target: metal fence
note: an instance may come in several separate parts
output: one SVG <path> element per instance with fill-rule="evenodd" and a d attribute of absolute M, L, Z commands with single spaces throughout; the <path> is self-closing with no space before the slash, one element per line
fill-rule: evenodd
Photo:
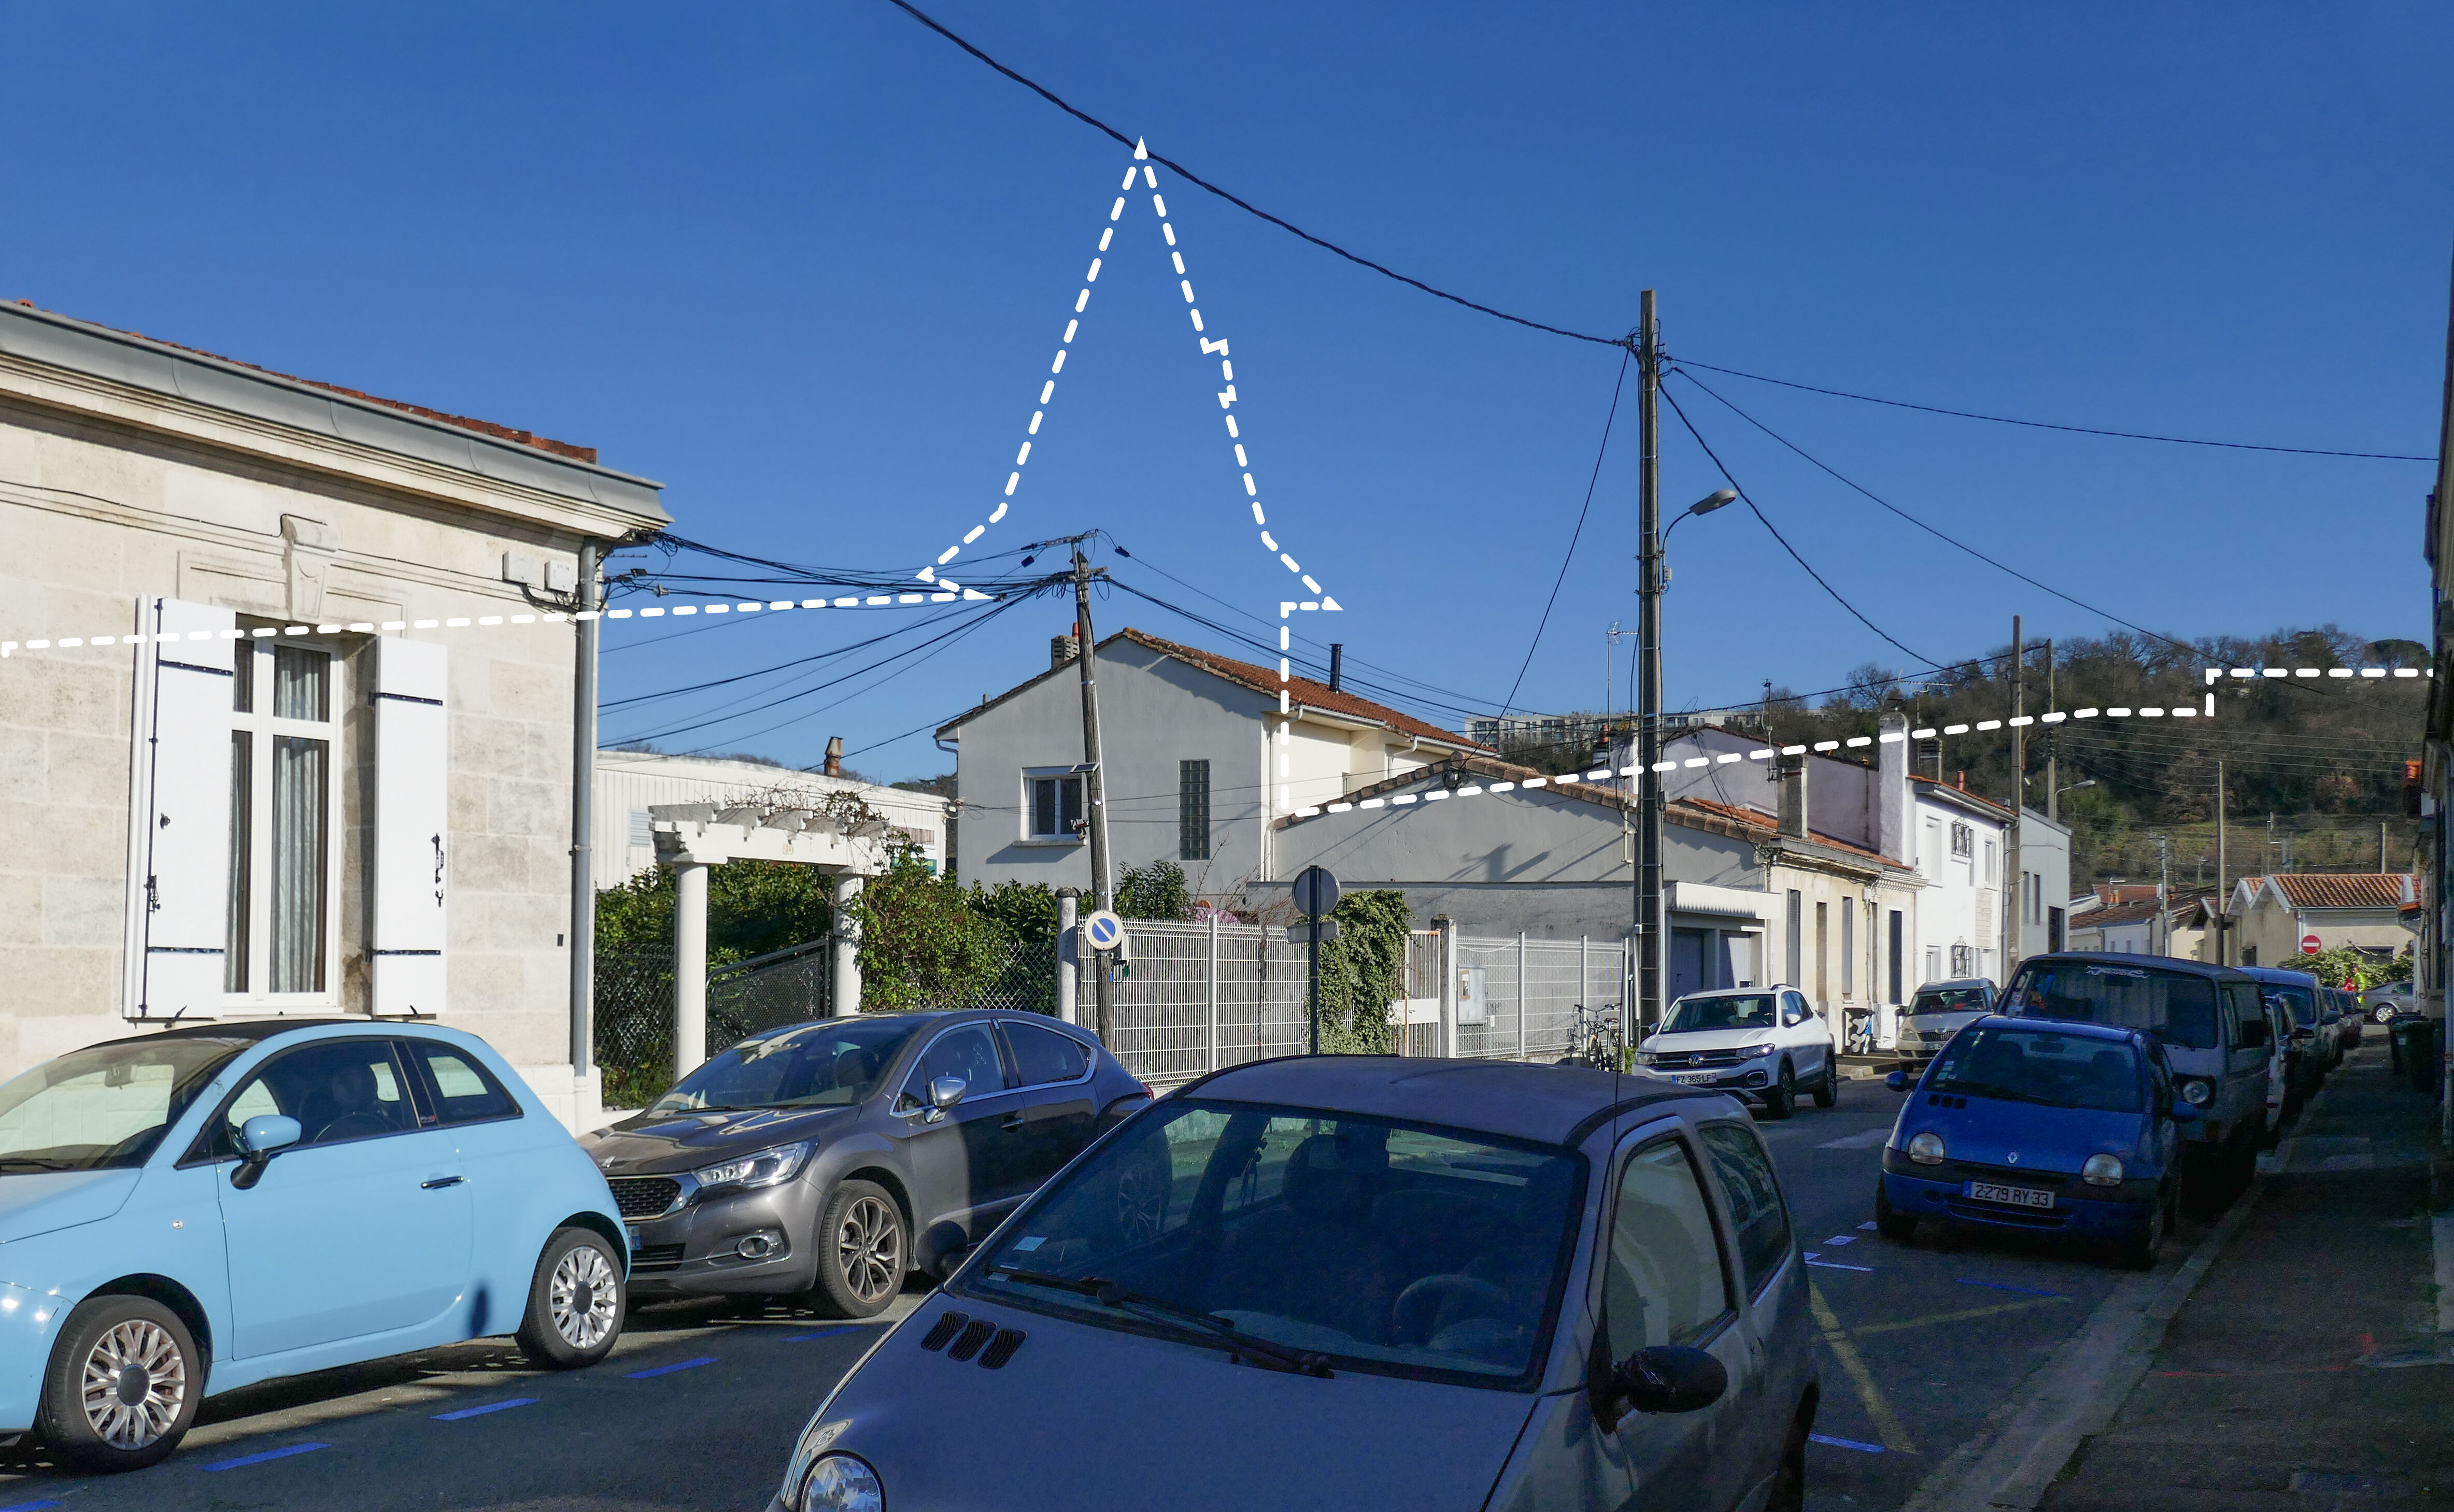
<path fill-rule="evenodd" d="M 1459 935 L 1457 941 L 1458 967 L 1461 980 L 1458 993 L 1457 1056 L 1482 1058 L 1555 1059 L 1569 1053 L 1577 1007 L 1597 1011 L 1621 1002 L 1626 975 L 1625 945 L 1612 941 L 1484 937 Z"/>
<path fill-rule="evenodd" d="M 1217 1067 L 1304 1051 L 1309 1038 L 1308 951 L 1288 941 L 1284 929 L 1227 923 L 1135 920 L 1131 925 L 1131 972 L 1113 984 L 1104 1040 L 1122 1064 L 1149 1083 L 1180 1081 Z M 1088 1021 L 1095 1018 L 1093 982 L 1083 981 L 1079 1016 Z"/>

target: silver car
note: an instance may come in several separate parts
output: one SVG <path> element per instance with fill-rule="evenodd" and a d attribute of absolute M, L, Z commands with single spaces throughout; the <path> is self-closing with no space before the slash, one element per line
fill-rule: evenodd
<path fill-rule="evenodd" d="M 1987 978 L 1964 978 L 1925 983 L 1920 987 L 1900 1018 L 1897 1051 L 1901 1057 L 1923 1060 L 1934 1057 L 1959 1029 L 1993 1011 L 1997 997 L 1995 983 Z"/>
<path fill-rule="evenodd" d="M 1766 1148 L 1736 1099 L 1654 1078 L 1583 1069 L 1412 1058 L 1319 1057 L 1250 1063 L 1206 1077 L 1131 1118 L 1031 1198 L 924 1305 L 894 1328 L 817 1408 L 795 1447 L 770 1512 L 996 1505 L 1016 1512 L 1094 1507 L 1396 1509 L 1419 1512 L 1637 1505 L 1706 1511 L 1802 1506 L 1805 1448 L 1820 1386 L 1803 1263 Z"/>

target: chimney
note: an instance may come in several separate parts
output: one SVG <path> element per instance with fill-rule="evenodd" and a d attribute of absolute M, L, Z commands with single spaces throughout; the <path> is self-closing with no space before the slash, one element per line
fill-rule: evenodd
<path fill-rule="evenodd" d="M 1909 776 L 1910 754 L 1907 718 L 1897 713 L 1885 713 L 1879 720 L 1878 753 L 1877 849 L 1888 858 L 1903 865 L 1914 865 L 1914 806 Z"/>
<path fill-rule="evenodd" d="M 1960 791 L 1966 792 L 1966 775 L 1964 770 L 1959 770 L 1957 774 L 1957 785 Z"/>
<path fill-rule="evenodd" d="M 1809 836 L 1807 776 L 1807 756 L 1801 756 L 1778 757 L 1775 777 L 1780 786 L 1778 801 L 1778 832 L 1784 837 L 1802 839 Z"/>
<path fill-rule="evenodd" d="M 822 770 L 823 775 L 835 777 L 843 776 L 843 764 L 844 745 L 841 736 L 830 736 L 826 748 Z"/>
<path fill-rule="evenodd" d="M 1332 643 L 1330 649 L 1331 654 L 1329 667 L 1328 689 L 1332 692 L 1341 692 L 1342 675 L 1342 643 Z"/>
<path fill-rule="evenodd" d="M 1064 667 L 1076 658 L 1078 649 L 1076 635 L 1071 632 L 1051 637 L 1051 666 L 1053 670 Z"/>

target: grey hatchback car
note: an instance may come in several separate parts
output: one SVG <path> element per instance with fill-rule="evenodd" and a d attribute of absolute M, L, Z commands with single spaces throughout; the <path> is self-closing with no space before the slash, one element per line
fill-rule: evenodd
<path fill-rule="evenodd" d="M 648 1109 L 581 1139 L 608 1181 L 630 1233 L 633 1299 L 700 1293 L 807 1294 L 821 1310 L 839 1317 L 870 1317 L 891 1303 L 912 1270 L 936 1271 L 960 1256 L 1108 1126 L 1149 1101 L 1150 1092 L 1081 1028 L 1025 1012 L 964 1012 L 858 1016 L 804 1022 L 748 1038 L 693 1070 Z"/>
<path fill-rule="evenodd" d="M 1766 1147 L 1736 1098 L 1646 1075 L 1495 1062 L 1340 1056 L 1252 1062 L 1194 1081 L 1123 1122 L 1040 1191 L 828 1394 L 799 1438 L 770 1512 L 997 1505 L 1015 1512 L 1141 1505 L 1184 1509 L 1321 1508 L 1460 1512 L 1637 1505 L 1678 1512 L 1800 1509 L 1820 1381 L 1804 1266 Z"/>

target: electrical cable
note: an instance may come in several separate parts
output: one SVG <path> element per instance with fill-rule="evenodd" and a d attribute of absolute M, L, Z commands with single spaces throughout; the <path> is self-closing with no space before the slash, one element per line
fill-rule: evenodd
<path fill-rule="evenodd" d="M 2434 456 L 2346 451 L 2216 440 L 2062 424 L 1983 413 L 1881 397 L 1783 379 L 1682 358 L 1684 365 L 1772 385 L 1901 409 L 2033 429 L 2209 448 L 2361 459 L 2392 460 L 2433 463 L 2439 460 Z"/>
<path fill-rule="evenodd" d="M 1790 556 L 1849 614 L 1876 635 L 1923 666 L 1940 672 L 1942 665 L 1906 646 L 1875 624 L 1816 571 L 1775 528 L 1700 434 L 1667 388 L 1659 392 L 1680 422 L 1734 491 Z"/>
<path fill-rule="evenodd" d="M 1549 618 L 1581 536 L 1606 453 L 1631 353 L 1623 350 L 1606 416 L 1605 424 L 1579 514 L 1568 547 L 1524 658 L 1508 696 L 1499 708 L 1499 717 L 1505 719 L 1539 645 Z"/>
<path fill-rule="evenodd" d="M 1028 89 L 1067 113 L 1169 170 L 1193 185 L 1304 241 L 1383 276 L 1452 303 L 1522 327 L 1594 344 L 1628 348 L 1629 338 L 1589 334 L 1513 314 L 1445 291 L 1394 270 L 1305 231 L 1208 181 L 1175 161 L 1148 150 L 1143 143 L 1065 101 L 1051 91 L 993 57 L 905 0 L 888 1 L 995 71 Z"/>

